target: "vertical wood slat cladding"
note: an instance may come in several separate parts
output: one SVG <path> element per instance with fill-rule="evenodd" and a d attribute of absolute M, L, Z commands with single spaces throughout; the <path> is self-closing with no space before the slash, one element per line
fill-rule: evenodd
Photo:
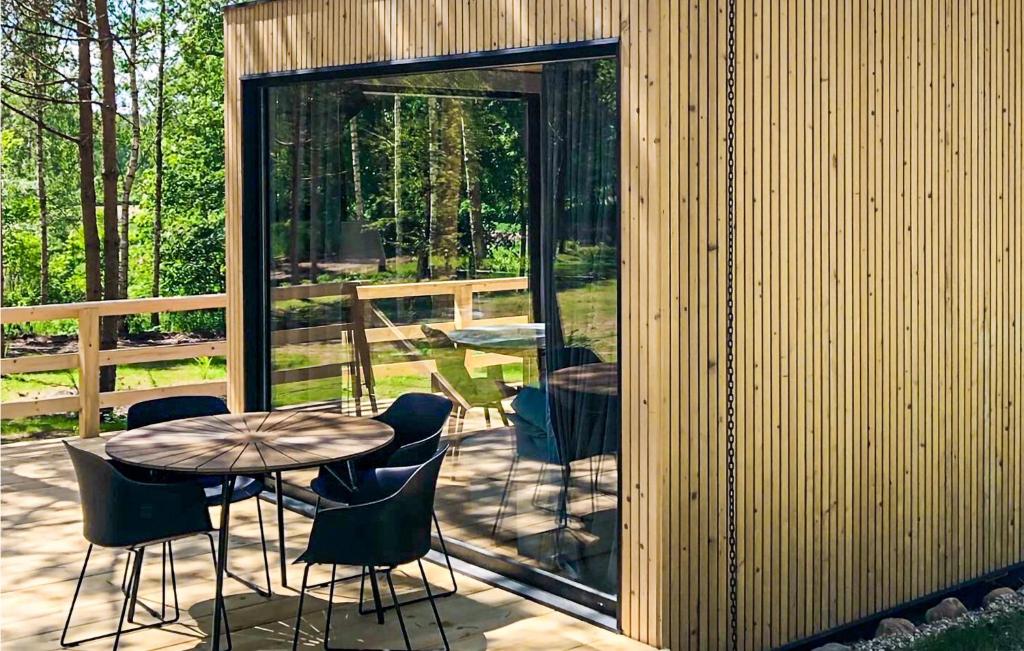
<path fill-rule="evenodd" d="M 739 445 L 740 641 L 749 650 L 776 646 L 1024 560 L 1022 481 L 1024 266 L 1024 138 L 1020 118 L 1024 109 L 1024 11 L 1016 0 L 822 1 L 739 0 L 737 68 L 737 358 Z M 240 75 L 615 37 L 621 38 L 622 381 L 623 385 L 621 626 L 629 636 L 674 649 L 717 649 L 727 641 L 724 439 L 725 177 L 725 0 L 276 0 L 225 11 L 226 139 L 230 401 L 238 409 L 242 396 Z"/>

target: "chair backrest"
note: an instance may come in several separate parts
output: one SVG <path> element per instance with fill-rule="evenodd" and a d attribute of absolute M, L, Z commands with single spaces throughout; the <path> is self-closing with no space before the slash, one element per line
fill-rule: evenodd
<path fill-rule="evenodd" d="M 74 447 L 65 441 L 65 447 L 74 467 L 79 488 L 83 522 L 83 535 L 91 543 L 106 547 L 123 547 L 148 541 L 211 529 L 209 517 L 202 488 L 192 483 L 164 484 L 151 484 L 134 481 L 123 474 L 109 461 L 88 451 Z"/>
<path fill-rule="evenodd" d="M 579 460 L 602 454 L 614 453 L 618 450 L 620 409 L 618 397 L 598 394 L 566 388 L 558 388 L 549 385 L 547 391 L 551 425 L 556 440 L 560 462 L 564 465 Z M 564 347 L 547 351 L 548 373 L 565 368 L 601 362 L 600 357 L 591 349 L 584 347 Z"/>
<path fill-rule="evenodd" d="M 129 407 L 127 418 L 127 429 L 134 429 L 160 423 L 187 418 L 225 414 L 230 413 L 225 401 L 219 397 L 209 396 L 180 396 L 176 397 L 160 398 L 136 403 Z"/>
<path fill-rule="evenodd" d="M 550 349 L 545 352 L 545 361 L 547 373 L 553 372 L 568 367 L 601 362 L 601 358 L 594 351 L 589 348 L 580 346 L 566 346 Z"/>
<path fill-rule="evenodd" d="M 299 558 L 308 563 L 378 566 L 400 565 L 423 557 L 430 550 L 432 513 L 436 486 L 442 462 L 447 450 L 446 444 L 423 464 L 415 466 L 376 469 L 376 481 L 385 497 L 369 503 L 320 510 L 315 517 L 307 549 Z"/>
<path fill-rule="evenodd" d="M 382 413 L 373 418 L 392 427 L 395 432 L 395 437 L 387 446 L 364 456 L 356 461 L 356 469 L 361 470 L 368 470 L 381 467 L 397 465 L 416 465 L 426 460 L 434 451 L 441 432 L 452 410 L 452 402 L 445 397 L 424 393 L 408 393 L 400 396 Z M 411 455 L 412 463 L 392 463 L 391 457 L 400 453 L 400 459 L 410 452 L 401 453 L 403 448 L 420 443 L 424 444 L 419 448 L 430 448 L 429 438 L 436 439 L 429 454 L 424 459 L 418 454 Z"/>
<path fill-rule="evenodd" d="M 395 438 L 396 448 L 426 439 L 443 428 L 452 410 L 452 403 L 448 398 L 427 393 L 407 393 L 400 396 L 382 413 L 373 418 L 392 427 L 396 434 Z"/>
<path fill-rule="evenodd" d="M 387 459 L 383 467 L 403 467 L 420 465 L 427 462 L 437 451 L 441 438 L 441 428 L 426 438 L 403 445 L 393 452 Z"/>

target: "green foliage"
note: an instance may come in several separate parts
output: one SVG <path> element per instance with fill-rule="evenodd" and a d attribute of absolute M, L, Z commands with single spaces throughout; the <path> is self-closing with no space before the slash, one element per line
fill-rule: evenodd
<path fill-rule="evenodd" d="M 223 292 L 225 288 L 225 265 L 223 212 L 219 210 L 206 213 L 196 210 L 178 216 L 166 233 L 164 252 L 166 264 L 164 268 L 164 295 L 191 295 Z M 211 334 L 219 334 L 225 331 L 224 310 L 205 310 L 203 311 L 171 313 L 166 316 L 166 321 L 172 330 Z"/>

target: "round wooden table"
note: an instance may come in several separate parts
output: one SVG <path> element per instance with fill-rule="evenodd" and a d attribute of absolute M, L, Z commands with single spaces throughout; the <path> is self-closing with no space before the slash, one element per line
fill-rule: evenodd
<path fill-rule="evenodd" d="M 609 396 L 618 396 L 619 373 L 617 363 L 599 362 L 567 367 L 560 369 L 551 373 L 548 379 L 549 385 L 556 388 Z"/>
<path fill-rule="evenodd" d="M 222 497 L 218 546 L 215 611 L 213 622 L 212 647 L 219 650 L 221 624 L 224 610 L 223 581 L 227 561 L 231 498 L 236 476 L 275 474 L 282 583 L 287 586 L 286 559 L 283 526 L 282 471 L 304 469 L 351 459 L 382 448 L 394 439 L 394 431 L 387 425 L 375 420 L 319 411 L 274 411 L 208 416 L 170 421 L 128 431 L 113 437 L 106 444 L 106 454 L 120 462 L 144 468 L 198 475 L 222 477 Z"/>

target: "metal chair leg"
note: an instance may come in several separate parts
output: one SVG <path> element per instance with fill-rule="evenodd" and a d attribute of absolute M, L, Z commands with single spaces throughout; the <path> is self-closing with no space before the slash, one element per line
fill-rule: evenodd
<path fill-rule="evenodd" d="M 453 595 L 457 593 L 458 587 L 454 571 L 446 545 L 445 540 L 440 528 L 436 512 L 432 511 L 432 517 L 439 540 L 440 545 L 442 550 L 452 583 L 452 589 L 443 593 L 439 593 L 436 597 L 445 597 Z"/>
<path fill-rule="evenodd" d="M 515 455 L 510 466 L 500 501 L 494 524 L 492 527 L 491 537 L 495 539 L 507 502 L 508 496 L 514 476 L 515 470 L 519 462 L 519 456 Z"/>
<path fill-rule="evenodd" d="M 138 599 L 138 593 L 142 564 L 144 562 L 145 548 L 143 545 L 136 553 L 137 559 L 137 572 L 134 577 L 134 590 L 131 591 L 129 607 L 127 617 L 128 623 L 134 623 L 135 612 Z"/>
<path fill-rule="evenodd" d="M 226 606 L 222 611 L 223 615 L 222 620 L 223 620 L 224 630 L 227 642 L 227 648 L 223 651 L 231 651 L 232 645 L 230 627 Z M 206 536 L 209 539 L 214 572 L 215 577 L 218 571 L 217 555 L 216 548 L 213 541 L 213 537 L 211 533 L 207 533 Z M 216 613 L 216 606 L 213 611 Z"/>
<path fill-rule="evenodd" d="M 269 572 L 269 565 L 261 507 L 259 503 L 259 497 L 256 496 L 257 504 L 258 517 L 267 583 L 265 588 L 233 572 L 229 567 L 225 567 L 225 574 L 253 590 L 263 597 L 268 598 L 272 596 Z"/>
<path fill-rule="evenodd" d="M 74 608 L 84 580 L 93 545 L 91 543 L 87 550 L 86 557 L 84 561 L 61 636 L 60 643 L 62 647 L 73 647 L 83 643 L 114 636 L 114 651 L 118 648 L 120 638 L 123 633 L 124 622 L 132 594 L 134 594 L 137 587 L 136 577 L 141 570 L 141 555 L 135 554 L 129 580 L 126 586 L 127 592 L 124 597 L 117 628 L 114 632 L 107 633 L 72 641 L 67 641 L 67 634 L 73 614 Z M 138 627 L 128 632 L 152 627 L 161 623 Z"/>
<path fill-rule="evenodd" d="M 386 579 L 399 621 L 401 630 L 407 651 L 412 651 L 412 648 L 398 599 L 394 587 L 391 575 L 391 569 L 389 568 L 385 573 Z"/>
<path fill-rule="evenodd" d="M 303 579 L 300 591 L 298 608 L 296 618 L 292 649 L 294 651 L 297 649 L 298 642 L 301 624 L 301 619 L 309 571 L 309 565 L 307 564 L 304 570 Z"/>
<path fill-rule="evenodd" d="M 450 648 L 439 613 L 434 600 L 434 596 L 431 591 L 421 560 L 418 559 L 417 561 L 423 582 L 433 613 L 438 630 L 442 638 L 444 649 L 448 651 Z"/>
<path fill-rule="evenodd" d="M 384 625 L 384 613 L 380 596 L 380 592 L 377 577 L 377 569 L 373 566 L 368 566 L 367 571 L 370 577 L 370 581 L 375 605 L 378 625 Z"/>
<path fill-rule="evenodd" d="M 267 592 L 268 596 L 272 595 L 272 591 L 266 538 L 264 528 L 264 523 L 262 513 L 261 501 L 258 494 L 255 499 L 257 510 L 260 535 L 264 563 Z"/>
<path fill-rule="evenodd" d="M 144 604 L 139 604 L 155 617 L 158 621 L 125 629 L 124 619 L 128 612 L 129 607 L 133 607 L 137 599 L 141 575 L 143 554 L 136 550 L 129 549 L 130 568 L 126 574 L 123 590 L 124 598 L 121 618 L 116 631 L 101 634 L 78 640 L 68 641 L 67 636 L 76 603 L 82 587 L 93 547 L 90 543 L 87 551 L 61 636 L 60 643 L 62 647 L 73 647 L 83 643 L 114 636 L 118 639 L 121 635 L 147 629 L 154 628 L 177 622 L 180 616 L 180 612 L 176 584 L 176 577 L 172 551 L 169 557 L 172 587 L 172 595 L 174 599 L 174 617 L 168 620 L 164 616 L 166 609 L 162 608 L 161 616 L 157 617 L 156 612 Z M 162 578 L 162 594 L 165 601 L 166 591 L 166 572 Z M 120 642 L 115 642 L 115 646 Z"/>

